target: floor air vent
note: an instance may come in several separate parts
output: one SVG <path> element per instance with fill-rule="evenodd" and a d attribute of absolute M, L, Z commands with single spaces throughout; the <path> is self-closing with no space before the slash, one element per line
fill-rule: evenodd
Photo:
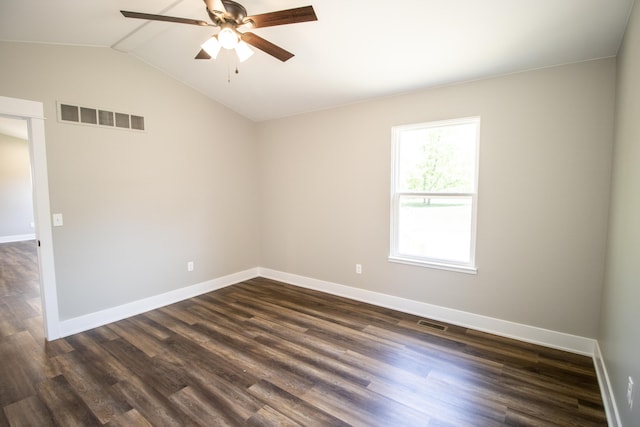
<path fill-rule="evenodd" d="M 418 325 L 427 327 L 441 331 L 445 331 L 447 330 L 447 326 L 436 323 L 423 319 L 422 319 L 417 322 Z"/>
<path fill-rule="evenodd" d="M 64 103 L 58 103 L 58 116 L 60 122 L 71 123 L 132 130 L 137 131 L 145 131 L 145 126 L 144 117 L 126 113 L 110 111 L 109 110 L 90 107 L 80 106 Z"/>

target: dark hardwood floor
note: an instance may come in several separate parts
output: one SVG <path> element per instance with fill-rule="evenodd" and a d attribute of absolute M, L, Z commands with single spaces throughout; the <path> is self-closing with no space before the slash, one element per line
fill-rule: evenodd
<path fill-rule="evenodd" d="M 47 344 L 43 340 L 34 243 L 0 244 L 0 408 L 0 426 L 149 426 L 239 426 L 504 426 L 604 426 L 606 421 L 593 364 L 589 358 L 440 323 L 420 325 L 418 317 L 259 278 Z"/>

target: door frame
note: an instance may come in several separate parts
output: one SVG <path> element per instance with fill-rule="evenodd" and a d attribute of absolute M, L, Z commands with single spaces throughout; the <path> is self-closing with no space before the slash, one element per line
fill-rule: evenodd
<path fill-rule="evenodd" d="M 29 147 L 33 192 L 33 203 L 38 259 L 40 290 L 42 305 L 44 333 L 46 340 L 52 340 L 60 338 L 60 326 L 53 247 L 47 164 L 44 123 L 45 119 L 43 103 L 40 102 L 0 96 L 0 115 L 7 117 L 26 120 L 29 138 Z"/>

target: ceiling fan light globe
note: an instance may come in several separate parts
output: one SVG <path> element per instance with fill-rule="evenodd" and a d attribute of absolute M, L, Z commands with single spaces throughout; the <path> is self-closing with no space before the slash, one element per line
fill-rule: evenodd
<path fill-rule="evenodd" d="M 204 43 L 201 46 L 202 49 L 214 59 L 216 59 L 217 56 L 222 46 L 218 40 L 215 36 L 213 36 Z"/>
<path fill-rule="evenodd" d="M 240 40 L 235 50 L 240 62 L 243 62 L 253 55 L 253 51 L 246 42 Z"/>
<path fill-rule="evenodd" d="M 230 28 L 224 28 L 217 34 L 218 40 L 223 48 L 228 49 L 235 49 L 238 44 L 238 37 L 236 33 Z"/>

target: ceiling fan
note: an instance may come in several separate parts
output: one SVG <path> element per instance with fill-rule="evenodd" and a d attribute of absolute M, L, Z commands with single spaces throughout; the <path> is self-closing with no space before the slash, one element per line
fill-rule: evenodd
<path fill-rule="evenodd" d="M 194 59 L 207 59 L 216 58 L 221 48 L 234 49 L 241 63 L 253 54 L 248 44 L 284 62 L 292 58 L 293 54 L 255 34 L 251 32 L 241 32 L 240 30 L 282 25 L 302 22 L 315 21 L 317 17 L 312 6 L 301 7 L 248 16 L 245 7 L 232 0 L 203 0 L 211 22 L 201 20 L 121 10 L 122 15 L 128 18 L 134 18 L 187 24 L 201 26 L 219 27 L 220 31 L 205 42 Z"/>

